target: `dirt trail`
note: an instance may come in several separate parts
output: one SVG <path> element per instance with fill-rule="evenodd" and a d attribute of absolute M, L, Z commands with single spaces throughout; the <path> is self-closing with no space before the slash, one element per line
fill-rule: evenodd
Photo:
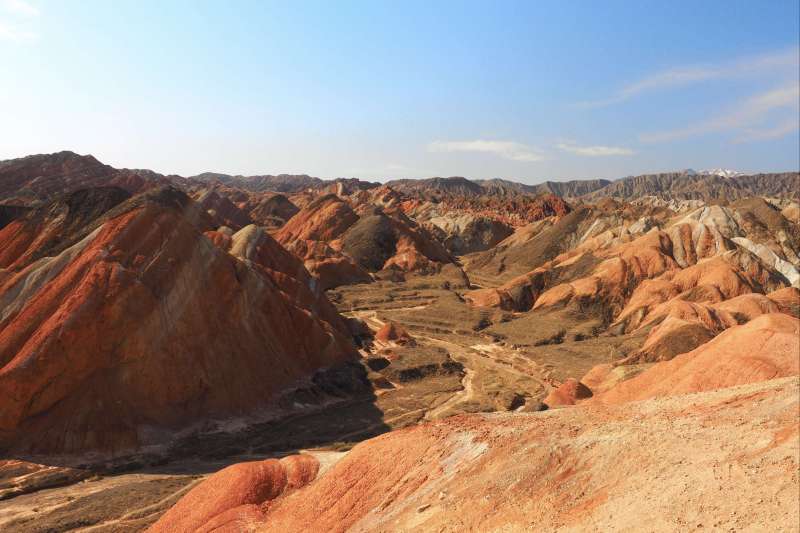
<path fill-rule="evenodd" d="M 0 530 L 21 532 L 78 530 L 82 531 L 139 530 L 154 520 L 203 477 L 187 474 L 154 474 L 136 473 L 112 476 L 83 481 L 69 486 L 42 490 L 14 498 L 0 503 Z"/>
<path fill-rule="evenodd" d="M 463 389 L 452 396 L 446 402 L 435 408 L 426 412 L 425 416 L 425 420 L 436 420 L 442 417 L 443 414 L 455 408 L 460 404 L 468 402 L 474 399 L 475 395 L 473 383 L 475 378 L 475 372 L 469 368 L 465 366 L 462 382 Z"/>

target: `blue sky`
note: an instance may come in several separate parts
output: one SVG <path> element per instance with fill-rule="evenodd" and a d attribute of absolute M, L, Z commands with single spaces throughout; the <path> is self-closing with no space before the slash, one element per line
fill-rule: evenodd
<path fill-rule="evenodd" d="M 238 173 L 305 173 L 325 177 L 347 176 L 376 179 L 458 175 L 474 178 L 501 177 L 533 183 L 548 179 L 608 177 L 686 168 L 726 167 L 746 171 L 796 170 L 800 167 L 798 89 L 800 45 L 798 1 L 691 1 L 355 2 L 0 0 L 0 159 L 67 149 L 92 154 L 108 164 L 187 175 L 207 171 Z"/>

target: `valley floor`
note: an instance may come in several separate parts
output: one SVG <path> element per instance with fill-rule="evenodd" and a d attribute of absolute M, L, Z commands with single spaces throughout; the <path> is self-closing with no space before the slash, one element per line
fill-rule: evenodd
<path fill-rule="evenodd" d="M 284 455 L 302 450 L 329 460 L 340 456 L 355 443 L 384 432 L 462 413 L 505 411 L 538 411 L 553 379 L 583 373 L 606 357 L 600 350 L 595 357 L 554 360 L 548 357 L 550 347 L 515 346 L 513 334 L 502 339 L 486 331 L 487 313 L 467 306 L 457 289 L 450 289 L 446 278 L 418 277 L 406 282 L 381 282 L 343 287 L 329 294 L 344 315 L 359 318 L 375 331 L 390 321 L 403 327 L 413 340 L 409 345 L 377 341 L 364 352 L 367 363 L 381 361 L 389 366 L 368 374 L 376 393 L 347 398 L 322 405 L 295 405 L 292 414 L 267 421 L 255 421 L 236 430 L 213 429 L 187 434 L 155 461 L 151 455 L 128 457 L 90 470 L 101 473 L 75 483 L 63 482 L 65 486 L 37 490 L 37 482 L 46 487 L 53 482 L 50 478 L 39 480 L 35 474 L 5 478 L 5 500 L 0 500 L 0 529 L 24 532 L 85 530 L 90 531 L 136 531 L 153 522 L 197 481 L 229 464 Z M 11 497 L 16 491 L 29 493 Z"/>

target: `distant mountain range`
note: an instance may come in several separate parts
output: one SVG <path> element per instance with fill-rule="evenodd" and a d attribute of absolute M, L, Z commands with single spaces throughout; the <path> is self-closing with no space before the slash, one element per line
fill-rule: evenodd
<path fill-rule="evenodd" d="M 800 199 L 800 173 L 792 172 L 746 175 L 730 169 L 714 169 L 701 171 L 687 170 L 676 172 L 630 176 L 615 180 L 595 179 L 544 182 L 532 185 L 501 179 L 471 180 L 461 177 L 392 180 L 385 184 L 400 192 L 435 197 L 450 196 L 476 197 L 550 194 L 564 198 L 592 201 L 607 197 L 629 200 L 644 196 L 683 200 L 733 200 L 754 196 Z M 209 172 L 184 178 L 176 175 L 163 175 L 149 170 L 119 169 L 103 164 L 90 155 L 83 156 L 65 150 L 59 153 L 34 155 L 0 162 L 0 203 L 8 205 L 32 205 L 48 199 L 54 194 L 93 186 L 116 185 L 134 194 L 155 185 L 170 184 L 185 187 L 205 187 L 216 184 L 253 192 L 271 191 L 289 193 L 329 188 L 330 192 L 372 189 L 381 184 L 355 179 L 326 180 L 306 175 L 266 175 L 244 176 Z"/>
<path fill-rule="evenodd" d="M 251 176 L 231 175 L 209 172 L 199 174 L 188 178 L 207 183 L 218 182 L 231 187 L 239 188 L 253 192 L 272 191 L 290 193 L 310 188 L 317 188 L 326 184 L 322 179 L 305 175 L 290 175 L 286 174 L 274 175 L 257 175 Z"/>
<path fill-rule="evenodd" d="M 783 198 L 798 198 L 800 194 L 800 173 L 795 172 L 748 175 L 739 175 L 731 177 L 724 177 L 718 174 L 706 174 L 679 172 L 626 177 L 612 182 L 604 187 L 581 197 L 587 200 L 594 200 L 604 197 L 610 197 L 628 200 L 644 196 L 655 196 L 666 199 L 693 199 L 706 201 L 723 199 L 734 200 L 754 196 L 765 196 Z"/>
<path fill-rule="evenodd" d="M 498 179 L 472 181 L 460 177 L 389 181 L 388 185 L 402 192 L 470 196 L 490 195 L 505 196 L 520 194 L 552 194 L 563 198 L 593 201 L 607 197 L 629 200 L 645 196 L 655 196 L 665 199 L 692 200 L 733 200 L 754 196 L 766 196 L 782 198 L 798 198 L 800 194 L 800 175 L 796 172 L 764 174 L 723 176 L 717 173 L 681 172 L 654 174 L 627 177 L 612 181 L 602 179 L 555 182 L 549 181 L 535 185 L 530 185 Z"/>

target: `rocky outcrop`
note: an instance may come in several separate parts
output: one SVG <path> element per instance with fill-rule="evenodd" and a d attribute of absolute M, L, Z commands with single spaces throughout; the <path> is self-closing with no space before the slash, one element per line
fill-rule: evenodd
<path fill-rule="evenodd" d="M 332 194 L 328 194 L 314 200 L 296 214 L 282 227 L 275 234 L 275 238 L 289 250 L 302 259 L 306 267 L 319 281 L 323 290 L 350 283 L 369 282 L 373 280 L 365 267 L 341 251 L 340 237 L 360 219 L 347 202 Z"/>
<path fill-rule="evenodd" d="M 693 300 L 719 301 L 751 292 L 764 292 L 779 289 L 789 282 L 775 267 L 724 236 L 723 231 L 733 230 L 703 211 L 697 219 L 692 214 L 666 230 L 652 230 L 640 237 L 630 234 L 626 228 L 616 234 L 602 233 L 543 263 L 537 268 L 497 287 L 468 293 L 466 297 L 476 306 L 498 306 L 519 311 L 576 305 L 582 308 L 592 306 L 604 309 L 604 313 L 627 331 L 638 325 L 652 307 L 674 297 Z M 528 243 L 507 247 L 517 257 L 522 250 L 532 249 L 535 263 L 549 257 L 559 250 L 554 234 L 564 233 L 555 229 L 560 223 L 537 233 Z M 502 253 L 502 242 L 496 254 Z"/>
<path fill-rule="evenodd" d="M 378 271 L 392 268 L 406 272 L 434 273 L 438 271 L 443 264 L 451 263 L 452 259 L 448 252 L 427 231 L 399 212 L 387 213 L 380 209 L 365 213 L 342 237 L 342 250 L 364 268 L 370 271 Z"/>
<path fill-rule="evenodd" d="M 464 214 L 453 213 L 443 216 L 436 216 L 425 220 L 424 225 L 445 247 L 449 252 L 455 255 L 461 255 L 488 250 L 512 234 L 514 230 L 504 222 L 487 217 Z M 413 215 L 416 220 L 424 220 L 418 212 Z"/>
<path fill-rule="evenodd" d="M 274 459 L 235 464 L 217 472 L 196 486 L 146 531 L 150 533 L 195 532 L 232 532 L 241 531 L 253 526 L 264 519 L 263 509 L 274 500 L 313 481 L 319 470 L 319 461 L 311 455 L 291 455 L 280 460 Z"/>
<path fill-rule="evenodd" d="M 502 179 L 491 179 L 487 180 L 474 180 L 481 185 L 488 194 L 507 196 L 522 193 L 537 195 L 542 194 L 552 194 L 564 198 L 576 198 L 590 193 L 609 185 L 611 181 L 603 179 L 574 180 L 557 182 L 549 181 L 533 185 L 524 184 Z"/>
<path fill-rule="evenodd" d="M 555 407 L 575 405 L 576 402 L 588 398 L 592 396 L 592 391 L 583 383 L 574 378 L 570 378 L 549 393 L 542 402 L 546 405 L 551 408 Z"/>
<path fill-rule="evenodd" d="M 0 230 L 14 220 L 20 218 L 30 210 L 30 208 L 24 206 L 4 205 L 0 205 Z"/>
<path fill-rule="evenodd" d="M 125 190 L 115 187 L 100 187 L 102 188 L 84 189 L 69 193 L 51 202 L 30 210 L 0 230 L 0 268 L 16 270 L 42 257 L 56 255 L 82 238 L 99 218 L 131 196 Z"/>
<path fill-rule="evenodd" d="M 484 189 L 477 183 L 462 177 L 449 177 L 447 178 L 435 177 L 426 179 L 407 179 L 393 180 L 386 183 L 388 187 L 407 194 L 422 194 L 432 196 L 450 195 L 463 196 L 479 196 L 484 193 Z"/>
<path fill-rule="evenodd" d="M 314 240 L 319 241 L 330 241 L 338 238 L 351 226 L 358 220 L 358 216 L 347 203 L 335 195 L 330 194 L 318 198 L 300 211 L 284 226 L 274 235 L 277 241 L 287 246 L 296 241 Z"/>

